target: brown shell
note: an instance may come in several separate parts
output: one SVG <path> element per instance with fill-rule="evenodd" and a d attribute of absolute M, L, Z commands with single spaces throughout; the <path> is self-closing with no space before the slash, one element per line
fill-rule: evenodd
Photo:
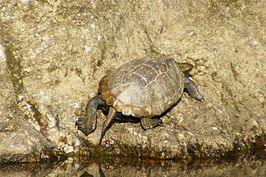
<path fill-rule="evenodd" d="M 99 92 L 107 105 L 114 107 L 116 111 L 121 112 L 125 115 L 131 115 L 137 117 L 150 117 L 160 115 L 164 112 L 179 100 L 182 94 L 184 87 L 184 74 L 178 66 L 174 59 L 161 57 L 159 58 L 143 58 L 130 61 L 102 78 L 99 84 Z"/>

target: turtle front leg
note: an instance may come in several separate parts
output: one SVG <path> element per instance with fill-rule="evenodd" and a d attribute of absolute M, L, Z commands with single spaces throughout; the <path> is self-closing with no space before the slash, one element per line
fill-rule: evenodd
<path fill-rule="evenodd" d="M 103 102 L 100 96 L 101 95 L 97 95 L 90 100 L 89 101 L 86 108 L 86 116 L 78 119 L 76 123 L 77 126 L 80 131 L 81 131 L 87 136 L 91 133 L 96 129 L 97 119 L 96 113 L 99 105 L 103 104 Z"/>
<path fill-rule="evenodd" d="M 116 110 L 112 107 L 111 106 L 106 120 L 103 122 L 101 132 L 99 139 L 99 143 L 100 145 L 104 136 L 107 131 L 112 125 L 116 116 Z"/>
<path fill-rule="evenodd" d="M 162 120 L 158 118 L 144 117 L 146 118 L 141 118 L 141 125 L 144 130 L 148 130 L 156 127 L 161 125 L 162 124 Z"/>
<path fill-rule="evenodd" d="M 189 95 L 195 99 L 200 100 L 198 101 L 203 101 L 203 98 L 200 94 L 195 84 L 189 77 L 185 77 L 185 85 L 184 83 L 185 90 Z"/>

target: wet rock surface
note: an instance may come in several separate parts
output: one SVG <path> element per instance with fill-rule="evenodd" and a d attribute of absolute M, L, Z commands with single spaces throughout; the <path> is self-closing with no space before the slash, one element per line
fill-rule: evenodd
<path fill-rule="evenodd" d="M 265 104 L 266 92 L 265 60 L 266 56 L 266 20 L 266 1 L 210 1 L 206 0 L 196 1 L 137 1 L 75 1 L 71 2 L 53 1 L 3 1 L 0 5 L 0 70 L 1 74 L 0 103 L 1 120 L 0 125 L 0 138 L 6 142 L 0 145 L 0 159 L 15 161 L 37 161 L 51 156 L 45 152 L 49 148 L 55 155 L 74 154 L 95 156 L 112 155 L 163 158 L 161 159 L 184 158 L 202 158 L 244 154 L 255 150 L 265 155 L 266 141 L 266 108 Z M 83 116 L 86 103 L 97 92 L 98 82 L 104 75 L 128 61 L 138 57 L 164 55 L 172 57 L 179 62 L 187 62 L 193 64 L 192 76 L 205 100 L 201 103 L 184 94 L 178 104 L 162 117 L 163 126 L 147 131 L 142 130 L 138 123 L 115 123 L 106 134 L 101 147 L 92 145 L 96 138 L 94 133 L 86 137 L 74 125 L 78 117 Z M 97 112 L 99 126 L 105 118 L 102 112 Z M 20 148 L 13 146 L 14 142 L 20 144 Z"/>

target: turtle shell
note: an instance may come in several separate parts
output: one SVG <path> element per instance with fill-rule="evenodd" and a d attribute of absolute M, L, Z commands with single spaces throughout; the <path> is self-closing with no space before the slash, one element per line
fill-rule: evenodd
<path fill-rule="evenodd" d="M 99 84 L 99 92 L 102 98 L 106 103 L 108 105 L 113 107 L 117 112 L 121 112 L 125 115 L 131 115 L 137 117 L 151 117 L 160 115 L 164 112 L 179 100 L 182 94 L 184 87 L 184 75 L 183 73 L 174 59 L 170 58 L 156 57 L 158 58 L 144 58 L 133 60 L 127 63 L 126 63 L 102 78 Z"/>

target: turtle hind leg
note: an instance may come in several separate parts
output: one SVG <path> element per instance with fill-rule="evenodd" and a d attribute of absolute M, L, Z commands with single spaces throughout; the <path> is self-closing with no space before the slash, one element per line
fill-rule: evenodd
<path fill-rule="evenodd" d="M 185 77 L 185 85 L 184 83 L 185 90 L 190 96 L 196 99 L 196 100 L 203 101 L 203 98 L 200 94 L 195 84 L 189 77 Z"/>
<path fill-rule="evenodd" d="M 97 120 L 96 113 L 99 105 L 103 104 L 103 102 L 100 96 L 101 95 L 97 95 L 91 99 L 87 104 L 86 111 L 86 116 L 78 119 L 78 121 L 76 123 L 77 126 L 80 131 L 81 131 L 87 136 L 91 133 L 96 129 Z"/>
<path fill-rule="evenodd" d="M 110 107 L 109 114 L 108 112 L 107 119 L 103 122 L 102 127 L 102 128 L 99 139 L 99 143 L 100 145 L 104 136 L 107 131 L 112 125 L 116 116 L 116 110 L 114 108 Z"/>
<path fill-rule="evenodd" d="M 144 130 L 148 130 L 156 127 L 161 125 L 162 124 L 162 120 L 158 118 L 154 118 L 146 117 L 145 118 L 141 118 L 141 125 Z"/>

